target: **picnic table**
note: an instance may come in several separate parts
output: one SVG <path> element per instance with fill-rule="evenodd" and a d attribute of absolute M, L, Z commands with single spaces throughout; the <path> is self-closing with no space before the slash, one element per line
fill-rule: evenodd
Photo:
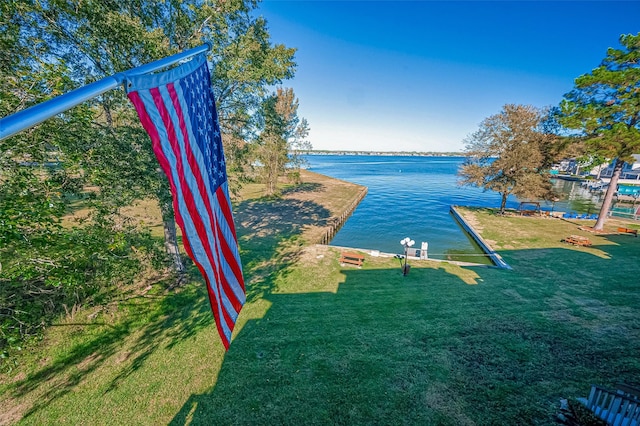
<path fill-rule="evenodd" d="M 342 252 L 339 261 L 342 264 L 349 264 L 361 267 L 364 261 L 364 255 L 356 253 L 348 252 Z"/>
<path fill-rule="evenodd" d="M 562 242 L 563 242 L 571 244 L 578 246 L 591 246 L 592 244 L 590 240 L 586 237 L 581 236 L 577 235 L 571 235 L 562 240 Z"/>
<path fill-rule="evenodd" d="M 638 230 L 636 229 L 632 229 L 624 227 L 618 227 L 617 231 L 619 232 L 617 233 L 628 234 L 632 234 L 637 237 L 638 233 Z"/>

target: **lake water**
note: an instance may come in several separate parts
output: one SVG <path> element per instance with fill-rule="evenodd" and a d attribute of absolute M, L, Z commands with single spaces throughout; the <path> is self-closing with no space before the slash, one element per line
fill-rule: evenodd
<path fill-rule="evenodd" d="M 484 192 L 478 188 L 458 186 L 456 173 L 463 161 L 463 157 L 431 157 L 328 155 L 310 155 L 306 157 L 311 171 L 362 185 L 368 187 L 368 194 L 332 241 L 332 245 L 370 249 L 390 253 L 403 253 L 401 239 L 408 237 L 416 241 L 415 248 L 420 248 L 421 242 L 428 242 L 428 257 L 483 263 L 490 263 L 482 251 L 461 228 L 449 213 L 451 205 L 491 207 L 499 207 L 501 198 L 498 193 L 490 191 Z M 573 198 L 553 205 L 541 203 L 543 209 L 560 211 L 595 212 L 597 200 L 591 200 L 581 192 L 579 182 L 557 181 L 559 190 L 569 193 L 573 189 Z M 507 202 L 507 207 L 518 208 L 519 200 L 511 195 Z"/>

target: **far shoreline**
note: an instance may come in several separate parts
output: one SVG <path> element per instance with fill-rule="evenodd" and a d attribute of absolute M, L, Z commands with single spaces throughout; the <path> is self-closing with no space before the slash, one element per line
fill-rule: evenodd
<path fill-rule="evenodd" d="M 467 155 L 463 152 L 429 152 L 407 151 L 370 151 L 348 150 L 313 150 L 302 153 L 305 155 L 342 155 L 371 156 L 391 156 L 420 157 L 464 157 Z"/>

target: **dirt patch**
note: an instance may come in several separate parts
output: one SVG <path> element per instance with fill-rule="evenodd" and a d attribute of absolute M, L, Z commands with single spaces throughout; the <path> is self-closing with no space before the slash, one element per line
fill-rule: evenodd
<path fill-rule="evenodd" d="M 128 360 L 131 355 L 131 352 L 129 351 L 124 351 L 118 356 L 116 362 L 118 363 L 122 363 Z"/>
<path fill-rule="evenodd" d="M 475 230 L 479 233 L 483 230 L 483 228 L 480 224 L 475 213 L 468 211 L 463 211 L 465 212 L 461 212 L 461 214 L 468 224 Z"/>
<path fill-rule="evenodd" d="M 456 424 L 461 426 L 466 425 L 476 425 L 464 412 L 464 405 L 452 399 L 453 395 L 445 386 L 436 384 L 428 389 L 424 396 L 424 402 L 426 407 L 439 412 L 446 413 L 447 417 Z"/>
<path fill-rule="evenodd" d="M 3 400 L 0 404 L 2 406 L 2 410 L 0 412 L 0 426 L 15 424 L 22 419 L 23 415 L 27 408 L 26 404 L 17 404 L 12 398 L 7 400 Z"/>
<path fill-rule="evenodd" d="M 321 263 L 325 257 L 332 256 L 333 252 L 329 248 L 328 246 L 318 244 L 306 247 L 302 249 L 299 256 L 299 260 L 302 264 L 309 265 L 316 265 Z"/>
<path fill-rule="evenodd" d="M 93 364 L 101 358 L 102 358 L 102 355 L 101 355 L 96 352 L 94 352 L 78 364 L 77 367 L 79 370 L 84 371 L 88 370 L 92 364 Z"/>
<path fill-rule="evenodd" d="M 498 245 L 497 241 L 488 239 L 484 239 L 484 240 L 490 248 L 492 248 Z"/>
<path fill-rule="evenodd" d="M 577 228 L 583 231 L 599 235 L 614 235 L 618 233 L 616 233 L 603 230 L 595 230 L 594 228 L 586 226 L 580 226 Z"/>
<path fill-rule="evenodd" d="M 21 372 L 17 374 L 16 375 L 16 376 L 11 379 L 11 382 L 14 383 L 20 382 L 26 380 L 27 376 L 25 372 Z"/>

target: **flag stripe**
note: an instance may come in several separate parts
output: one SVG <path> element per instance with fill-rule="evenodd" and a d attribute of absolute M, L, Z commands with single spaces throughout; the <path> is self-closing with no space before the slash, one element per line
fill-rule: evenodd
<path fill-rule="evenodd" d="M 148 111 L 137 92 L 133 92 L 128 95 L 138 111 L 143 126 L 150 136 L 152 140 L 153 149 L 162 168 L 168 178 L 173 194 L 180 194 L 176 187 L 175 181 L 170 163 L 164 153 L 162 148 L 158 131 L 149 115 Z M 211 307 L 219 334 L 226 349 L 229 345 L 229 340 L 227 336 L 229 333 L 229 327 L 222 328 L 219 299 L 213 291 L 209 278 L 209 274 L 205 272 L 205 268 L 201 262 L 197 259 L 193 252 L 186 236 L 186 232 L 183 231 L 183 244 L 188 255 L 193 259 L 201 274 L 205 279 Z M 179 204 L 179 196 L 173 198 L 173 204 L 176 221 L 179 227 L 183 230 L 187 229 L 180 211 Z M 149 110 L 154 111 L 153 106 Z"/>
<path fill-rule="evenodd" d="M 169 157 L 173 158 L 173 151 L 169 150 L 165 145 L 164 149 L 161 141 L 167 141 L 166 128 L 153 126 L 153 131 L 159 130 L 164 134 L 162 138 L 158 137 L 158 142 L 154 144 L 154 151 L 162 167 L 170 181 L 170 185 L 174 194 L 179 194 L 173 200 L 175 214 L 177 223 L 183 231 L 183 239 L 187 253 L 194 261 L 207 283 L 208 291 L 210 294 L 211 285 L 210 278 L 213 272 L 210 264 L 200 256 L 196 256 L 191 248 L 189 241 L 188 235 L 196 233 L 195 227 L 189 215 L 183 217 L 182 213 L 186 208 L 186 204 L 179 186 L 179 180 L 177 181 L 174 173 L 177 169 L 176 162 L 169 160 Z M 220 334 L 225 337 L 231 333 L 228 325 L 229 321 L 225 318 L 224 327 L 220 318 L 224 316 L 220 305 L 219 291 L 216 291 L 210 301 L 213 313 L 216 320 L 216 324 Z M 157 109 L 155 103 L 148 99 L 146 104 L 149 108 L 144 110 L 160 117 L 160 113 Z M 198 245 L 199 240 L 195 238 L 194 242 Z M 199 252 L 203 251 L 201 247 L 197 247 Z M 164 154 L 167 149 L 170 155 Z"/>
<path fill-rule="evenodd" d="M 208 180 L 204 180 L 201 171 L 203 167 L 202 154 L 196 143 L 193 147 L 189 140 L 189 130 L 183 116 L 183 107 L 180 103 L 181 98 L 177 95 L 180 88 L 168 83 L 167 88 L 170 99 L 175 111 L 182 137 L 181 145 L 179 150 L 182 154 L 186 154 L 186 161 L 191 170 L 193 180 L 189 178 L 190 182 L 196 181 L 197 191 L 191 188 L 196 209 L 191 214 L 202 219 L 201 225 L 206 231 L 206 238 L 211 241 L 215 241 L 213 233 L 215 215 L 211 211 L 211 202 L 208 195 L 210 190 Z M 214 270 L 216 275 L 214 281 L 208 285 L 208 290 L 213 293 L 216 306 L 212 306 L 212 310 L 221 312 L 228 329 L 232 329 L 242 304 L 235 296 L 233 289 L 228 282 L 225 274 L 220 275 L 219 271 L 221 259 L 216 250 L 207 253 L 210 260 L 212 256 L 216 266 Z M 173 138 L 169 138 L 174 152 L 178 149 Z M 228 298 L 226 294 L 232 294 L 235 298 Z M 219 289 L 222 282 L 223 290 Z M 181 158 L 183 164 L 185 159 Z M 232 308 L 228 306 L 231 302 Z"/>
<path fill-rule="evenodd" d="M 193 179 L 188 179 L 187 183 L 191 182 L 190 189 L 193 196 L 195 211 L 190 214 L 195 215 L 200 215 L 202 227 L 206 233 L 206 237 L 211 241 L 215 241 L 222 246 L 225 253 L 229 252 L 227 240 L 221 239 L 214 223 L 214 218 L 218 217 L 211 212 L 212 203 L 205 187 L 205 181 L 201 174 L 204 164 L 198 161 L 194 153 L 199 151 L 196 147 L 192 147 L 187 137 L 183 141 L 184 145 L 180 151 L 186 158 L 181 158 L 181 164 L 184 164 L 185 174 L 190 173 L 193 175 Z M 243 304 L 236 298 L 234 293 L 227 280 L 232 277 L 226 272 L 222 276 L 215 279 L 222 281 L 224 289 L 224 294 L 235 296 L 229 298 L 233 306 L 233 311 L 230 311 L 234 320 Z M 177 117 L 182 117 L 180 104 L 176 102 L 177 98 L 172 84 L 167 87 L 177 113 Z M 215 251 L 211 254 L 216 255 L 212 258 L 218 268 L 224 268 L 223 258 Z M 169 138 L 175 153 L 178 148 L 173 138 Z M 183 122 L 180 122 L 180 126 L 186 136 L 186 130 Z M 234 271 L 235 278 L 238 279 L 239 275 Z M 192 187 L 194 182 L 196 187 Z M 214 231 L 216 235 L 214 239 Z"/>
<path fill-rule="evenodd" d="M 217 240 L 223 242 L 225 246 L 229 247 L 234 249 L 233 253 L 236 258 L 238 257 L 237 243 L 235 241 L 235 231 L 231 234 L 227 234 L 225 239 Z M 225 212 L 226 216 L 220 216 L 217 210 L 213 216 L 215 218 L 221 218 L 224 220 L 222 222 L 226 224 L 233 224 L 233 220 L 229 221 L 225 219 L 228 217 L 232 217 L 229 211 Z M 236 276 L 241 289 L 244 289 L 244 284 L 242 280 L 241 274 Z M 216 206 L 213 200 L 209 200 L 209 205 L 215 210 Z M 198 162 L 197 167 L 202 168 L 203 166 L 199 162 L 201 157 L 196 156 L 195 158 Z M 238 298 L 244 303 L 244 292 L 241 292 L 241 297 Z M 203 181 L 208 190 L 209 188 L 207 179 Z M 221 186 L 223 186 L 226 190 L 226 182 L 223 182 Z M 197 153 L 201 151 L 199 151 L 193 147 L 192 150 Z M 232 262 L 232 264 L 239 266 L 239 262 Z M 179 87 L 176 87 L 176 92 L 179 92 Z M 230 240 L 233 244 L 228 244 Z M 228 200 L 225 202 L 228 203 Z"/>
<path fill-rule="evenodd" d="M 224 188 L 220 187 L 216 192 L 217 200 L 218 198 L 217 208 L 220 212 L 217 212 L 217 217 L 227 217 L 230 215 L 230 211 L 225 201 Z M 223 234 L 223 236 L 218 240 L 227 242 L 229 239 L 233 228 L 229 226 L 230 222 L 224 222 L 227 226 L 223 229 L 218 228 L 218 235 Z M 223 247 L 226 260 L 227 259 L 238 256 L 237 250 L 237 246 L 233 247 L 226 244 Z M 238 263 L 231 263 L 230 266 L 233 274 L 238 282 L 242 282 L 242 272 Z M 244 285 L 241 286 L 244 293 Z"/>
<path fill-rule="evenodd" d="M 220 274 L 218 262 L 214 258 L 214 250 L 204 250 L 204 247 L 211 247 L 215 242 L 202 217 L 206 212 L 206 208 L 203 208 L 203 202 L 198 196 L 199 192 L 191 187 L 198 179 L 197 173 L 194 174 L 189 164 L 185 164 L 183 157 L 187 155 L 188 151 L 180 149 L 178 145 L 176 131 L 159 89 L 151 89 L 150 93 L 167 131 L 167 139 L 166 150 L 172 152 L 175 163 L 175 168 L 180 188 L 180 199 L 184 199 L 184 207 L 187 211 L 187 215 L 193 222 L 196 240 L 202 242 L 203 250 L 196 251 L 196 256 L 200 257 L 203 264 L 207 265 L 206 271 L 211 274 L 209 281 L 215 283 L 221 283 L 227 295 L 228 283 L 224 274 Z M 225 322 L 222 327 L 229 330 L 226 334 L 230 334 L 234 320 L 230 318 L 231 311 L 237 314 L 240 308 L 234 310 L 236 305 L 229 306 L 229 298 L 220 296 L 224 293 L 217 286 L 214 290 L 218 302 L 223 301 L 222 306 L 215 307 L 221 312 Z M 192 238 L 187 234 L 188 240 Z"/>
<path fill-rule="evenodd" d="M 182 153 L 187 153 L 187 163 L 190 167 L 193 180 L 197 181 L 197 190 L 191 189 L 192 193 L 199 196 L 194 197 L 197 209 L 197 212 L 191 213 L 203 215 L 207 213 L 206 217 L 202 217 L 202 223 L 207 233 L 207 237 L 212 241 L 216 241 L 212 232 L 214 227 L 213 222 L 215 216 L 211 211 L 211 202 L 209 199 L 209 181 L 202 178 L 200 170 L 203 170 L 202 154 L 197 145 L 193 145 L 189 143 L 188 134 L 192 134 L 191 129 L 187 129 L 188 121 L 180 120 L 180 126 L 183 136 Z M 228 281 L 225 275 L 219 276 L 220 258 L 215 250 L 212 253 L 216 268 L 216 278 L 213 282 L 217 284 L 213 289 L 217 301 L 223 300 L 227 312 L 223 311 L 223 316 L 231 328 L 244 301 L 244 293 L 241 294 L 242 304 L 238 299 L 229 301 L 226 295 L 229 291 L 233 294 L 233 288 L 229 286 Z M 179 86 L 168 85 L 169 93 L 179 120 L 182 116 L 182 112 L 183 108 L 178 101 L 181 98 L 178 96 Z M 219 288 L 219 283 L 223 283 L 224 291 Z M 228 307 L 229 303 L 232 303 L 233 308 Z M 184 164 L 185 160 L 183 157 L 182 161 Z"/>
<path fill-rule="evenodd" d="M 181 188 L 180 197 L 184 199 L 185 205 L 189 215 L 193 221 L 195 226 L 195 231 L 200 240 L 206 246 L 211 245 L 212 237 L 210 231 L 206 229 L 205 223 L 201 215 L 204 214 L 202 201 L 196 198 L 199 193 L 190 188 L 189 182 L 193 182 L 198 176 L 190 169 L 186 169 L 183 157 L 187 153 L 186 148 L 182 149 L 178 146 L 177 135 L 165 104 L 159 91 L 155 89 L 151 89 L 151 94 L 156 107 L 160 110 L 166 127 L 169 131 L 166 149 L 174 155 L 177 173 Z M 209 264 L 212 268 L 217 262 L 214 261 L 212 252 L 206 251 L 204 254 Z M 212 269 L 216 280 L 219 280 L 218 272 Z"/>
<path fill-rule="evenodd" d="M 161 74 L 129 78 L 128 95 L 137 110 L 143 126 L 151 138 L 154 152 L 162 169 L 168 177 L 172 193 L 176 221 L 182 232 L 186 252 L 191 257 L 205 279 L 212 310 L 223 345 L 228 348 L 235 323 L 246 299 L 244 282 L 227 184 L 224 157 L 209 75 L 205 59 L 201 58 Z"/>

